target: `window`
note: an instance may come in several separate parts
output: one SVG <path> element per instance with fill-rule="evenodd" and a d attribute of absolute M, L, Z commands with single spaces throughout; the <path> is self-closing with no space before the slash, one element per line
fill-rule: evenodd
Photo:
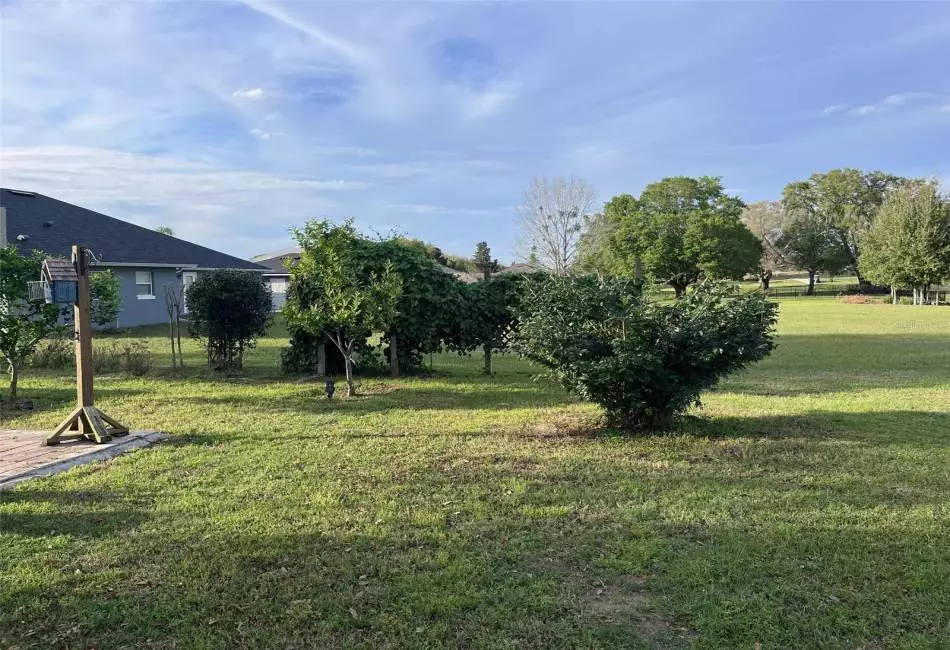
<path fill-rule="evenodd" d="M 136 271 L 135 277 L 137 294 L 137 299 L 154 299 L 154 295 L 152 273 L 151 271 Z"/>
<path fill-rule="evenodd" d="M 272 292 L 277 293 L 286 293 L 287 289 L 287 280 L 284 278 L 269 278 L 269 285 Z"/>

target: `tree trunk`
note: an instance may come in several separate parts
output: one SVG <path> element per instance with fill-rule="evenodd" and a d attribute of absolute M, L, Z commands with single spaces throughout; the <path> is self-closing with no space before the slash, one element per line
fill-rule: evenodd
<path fill-rule="evenodd" d="M 397 334 L 390 334 L 389 338 L 390 366 L 390 377 L 399 377 L 399 364 L 397 344 Z"/>
<path fill-rule="evenodd" d="M 15 406 L 18 395 L 18 381 L 20 369 L 18 363 L 10 363 L 10 369 L 11 379 L 9 389 L 9 402 L 11 406 Z"/>
<path fill-rule="evenodd" d="M 490 344 L 486 344 L 483 346 L 484 350 L 484 374 L 491 376 L 493 372 L 492 363 L 492 348 Z"/>
<path fill-rule="evenodd" d="M 171 353 L 172 365 L 173 369 L 177 367 L 176 358 L 175 335 L 173 318 L 171 314 L 169 314 L 169 326 L 171 349 Z M 210 364 L 210 356 L 209 358 L 209 366 Z"/>
<path fill-rule="evenodd" d="M 674 290 L 674 294 L 676 298 L 681 298 L 685 293 L 686 287 L 687 287 L 686 283 L 680 282 L 672 282 L 670 283 Z"/>
<path fill-rule="evenodd" d="M 897 306 L 898 302 L 897 285 L 891 285 L 891 294 L 892 304 Z"/>
<path fill-rule="evenodd" d="M 178 362 L 180 367 L 184 367 L 183 359 L 181 339 L 181 333 L 180 314 L 176 313 L 176 331 L 178 354 Z"/>
<path fill-rule="evenodd" d="M 772 271 L 768 270 L 760 274 L 760 288 L 766 293 L 769 289 L 770 281 L 772 277 Z"/>
<path fill-rule="evenodd" d="M 809 296 L 814 295 L 815 273 L 815 270 L 808 270 L 808 277 L 809 281 L 808 283 L 808 287 L 805 294 Z"/>
<path fill-rule="evenodd" d="M 344 358 L 347 389 L 347 397 L 354 397 L 356 393 L 355 383 L 353 379 L 353 366 L 351 358 L 349 354 L 345 354 L 345 360 Z"/>

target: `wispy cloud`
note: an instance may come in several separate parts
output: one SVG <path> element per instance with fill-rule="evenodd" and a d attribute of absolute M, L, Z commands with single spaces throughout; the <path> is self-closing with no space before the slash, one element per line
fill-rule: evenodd
<path fill-rule="evenodd" d="M 231 3 L 124 3 L 90 0 L 58 3 L 4 2 L 2 36 L 5 66 L 0 100 L 1 180 L 143 222 L 159 220 L 221 249 L 250 254 L 309 216 L 356 217 L 363 227 L 397 224 L 408 233 L 441 243 L 457 242 L 463 253 L 485 238 L 503 260 L 517 225 L 507 207 L 536 174 L 584 176 L 604 199 L 671 174 L 717 174 L 751 200 L 776 196 L 786 181 L 835 166 L 923 167 L 946 172 L 948 100 L 943 64 L 950 56 L 948 10 L 937 3 L 879 4 L 857 14 L 842 4 L 776 4 L 564 3 L 474 3 L 360 4 L 247 0 Z M 853 26 L 847 35 L 836 28 L 844 19 Z M 867 138 L 868 119 L 874 121 L 875 138 Z"/>
<path fill-rule="evenodd" d="M 849 108 L 849 104 L 833 104 L 827 106 L 821 111 L 822 115 L 827 116 L 843 112 Z"/>
<path fill-rule="evenodd" d="M 911 102 L 933 100 L 942 96 L 934 93 L 914 92 L 909 93 L 891 94 L 877 102 L 860 106 L 849 110 L 848 113 L 855 116 L 864 116 L 882 113 L 896 109 L 907 105 Z"/>
<path fill-rule="evenodd" d="M 266 96 L 266 92 L 261 88 L 252 88 L 248 89 L 235 91 L 232 95 L 234 97 L 244 99 L 258 100 L 262 99 Z"/>

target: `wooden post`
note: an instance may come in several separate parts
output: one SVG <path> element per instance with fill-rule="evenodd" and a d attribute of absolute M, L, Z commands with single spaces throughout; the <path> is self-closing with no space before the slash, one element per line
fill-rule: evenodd
<path fill-rule="evenodd" d="M 80 407 L 94 407 L 92 360 L 91 313 L 91 296 L 88 269 L 88 261 L 85 254 L 85 249 L 73 244 L 72 251 L 72 260 L 76 269 L 78 281 L 77 294 L 77 300 L 74 306 L 74 321 L 76 328 L 76 362 L 77 402 Z"/>
<path fill-rule="evenodd" d="M 84 247 L 72 245 L 72 259 L 77 279 L 77 293 L 74 309 L 76 371 L 77 393 L 77 407 L 45 440 L 44 445 L 57 445 L 63 440 L 86 439 L 99 443 L 108 442 L 114 437 L 127 434 L 130 430 L 99 410 L 94 405 L 91 314 L 91 297 L 89 277 L 89 261 Z"/>

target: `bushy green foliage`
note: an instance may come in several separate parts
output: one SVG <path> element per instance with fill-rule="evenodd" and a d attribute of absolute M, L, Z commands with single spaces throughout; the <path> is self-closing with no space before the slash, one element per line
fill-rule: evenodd
<path fill-rule="evenodd" d="M 600 226 L 600 237 L 608 246 L 608 251 L 595 251 L 588 245 L 585 252 L 589 266 L 604 266 L 614 273 L 628 277 L 638 278 L 645 276 L 670 284 L 680 297 L 688 286 L 702 278 L 717 279 L 738 279 L 757 268 L 762 252 L 761 244 L 741 220 L 744 203 L 737 197 L 726 194 L 719 179 L 711 177 L 692 178 L 672 177 L 647 186 L 638 198 L 627 195 L 616 196 L 606 204 L 604 214 L 607 223 Z"/>
<path fill-rule="evenodd" d="M 460 287 L 462 309 L 456 313 L 457 327 L 447 339 L 448 347 L 463 353 L 482 348 L 485 354 L 484 372 L 490 375 L 492 371 L 492 353 L 507 349 L 516 322 L 514 313 L 519 301 L 520 288 L 524 278 L 516 275 L 497 275 Z"/>
<path fill-rule="evenodd" d="M 121 309 L 120 284 L 118 277 L 109 269 L 90 274 L 90 290 L 92 302 L 91 309 L 91 319 L 94 324 L 101 327 L 116 323 Z"/>
<path fill-rule="evenodd" d="M 809 212 L 799 212 L 791 221 L 777 241 L 777 245 L 782 251 L 785 258 L 794 267 L 808 272 L 809 282 L 806 294 L 811 295 L 814 290 L 815 273 L 823 271 L 833 274 L 838 273 L 848 266 L 850 258 L 832 230 L 822 218 Z"/>
<path fill-rule="evenodd" d="M 847 267 L 856 273 L 860 283 L 866 284 L 858 262 L 862 251 L 861 239 L 870 228 L 876 214 L 889 192 L 902 186 L 908 179 L 879 171 L 865 172 L 851 168 L 842 168 L 813 174 L 806 180 L 789 183 L 784 189 L 783 202 L 786 210 L 793 215 L 806 215 L 812 218 L 813 222 L 822 224 L 828 229 L 828 236 L 838 250 L 832 256 L 847 259 Z"/>
<path fill-rule="evenodd" d="M 64 338 L 51 338 L 38 345 L 30 359 L 30 365 L 35 368 L 52 369 L 61 369 L 74 366 L 75 362 L 75 343 Z"/>
<path fill-rule="evenodd" d="M 271 317 L 272 303 L 271 292 L 264 285 L 259 274 L 251 272 L 223 269 L 204 274 L 200 274 L 187 290 L 187 301 L 191 334 L 205 345 L 209 366 L 222 370 L 238 369 L 242 367 L 244 351 L 254 346 L 256 339 L 264 335 Z"/>
<path fill-rule="evenodd" d="M 379 260 L 373 257 L 374 247 L 356 231 L 351 220 L 339 226 L 326 220 L 313 220 L 294 232 L 301 249 L 300 260 L 290 269 L 291 283 L 287 302 L 283 310 L 292 333 L 300 329 L 310 335 L 306 341 L 298 337 L 297 344 L 330 340 L 344 357 L 348 396 L 354 396 L 356 390 L 353 372 L 356 350 L 373 332 L 390 327 L 396 317 L 397 302 L 405 286 L 389 260 Z M 434 268 L 432 263 L 423 253 L 406 246 L 399 240 L 389 240 L 390 249 L 418 259 L 424 264 Z M 302 359 L 313 354 L 312 350 L 296 354 Z M 378 267 L 373 261 L 381 261 Z"/>
<path fill-rule="evenodd" d="M 703 282 L 674 303 L 648 300 L 631 280 L 584 277 L 527 278 L 518 314 L 519 322 L 515 347 L 525 356 L 543 366 L 568 389 L 604 407 L 609 425 L 628 430 L 662 427 L 700 401 L 700 392 L 716 384 L 720 378 L 768 355 L 773 348 L 772 332 L 776 321 L 776 306 L 759 293 L 736 295 L 730 286 Z"/>
<path fill-rule="evenodd" d="M 860 268 L 870 281 L 884 285 L 919 288 L 938 283 L 950 276 L 950 200 L 940 194 L 938 187 L 932 183 L 906 185 L 888 196 L 862 242 L 863 250 L 860 260 Z"/>
<path fill-rule="evenodd" d="M 23 255 L 13 244 L 0 248 L 0 354 L 6 362 L 10 378 L 8 401 L 15 402 L 17 395 L 17 387 L 20 371 L 41 340 L 63 328 L 57 324 L 62 309 L 54 304 L 47 304 L 44 299 L 29 300 L 29 281 L 39 281 L 44 254 L 36 250 L 31 255 Z"/>

